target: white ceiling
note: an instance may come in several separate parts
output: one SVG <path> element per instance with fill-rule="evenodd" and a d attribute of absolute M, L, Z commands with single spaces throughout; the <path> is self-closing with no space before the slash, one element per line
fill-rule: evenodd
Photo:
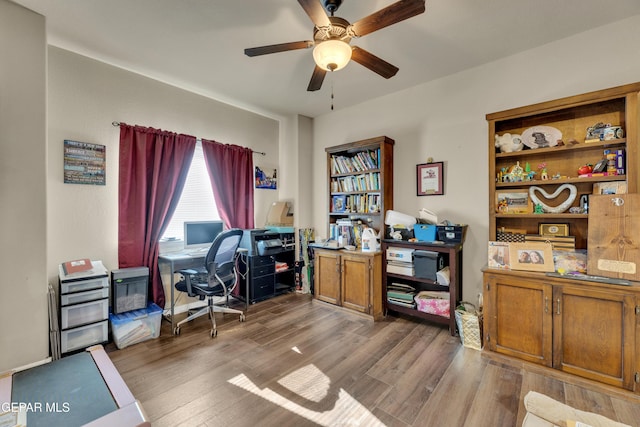
<path fill-rule="evenodd" d="M 400 68 L 397 75 L 387 80 L 354 62 L 333 74 L 328 73 L 321 90 L 314 92 L 305 91 L 314 67 L 311 49 L 285 52 L 251 58 L 244 55 L 243 48 L 313 39 L 313 25 L 297 0 L 12 0 L 47 17 L 48 43 L 221 101 L 270 115 L 295 113 L 313 117 L 330 112 L 332 85 L 336 110 L 432 80 L 640 13 L 640 0 L 427 0 L 425 13 L 352 41 L 352 45 L 359 46 Z M 353 22 L 395 2 L 395 0 L 345 0 L 336 15 Z M 592 63 L 607 52 L 594 52 L 594 58 L 585 58 L 585 63 Z"/>

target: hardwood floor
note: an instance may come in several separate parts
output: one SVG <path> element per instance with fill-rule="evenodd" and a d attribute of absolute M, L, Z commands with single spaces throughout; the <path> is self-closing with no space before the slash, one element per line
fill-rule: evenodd
<path fill-rule="evenodd" d="M 169 322 L 162 321 L 161 337 L 119 350 L 111 342 L 106 348 L 115 365 L 133 393 L 141 402 L 154 427 L 175 426 L 435 426 L 520 426 L 525 412 L 522 399 L 529 390 L 539 391 L 579 409 L 593 411 L 631 425 L 640 425 L 640 398 L 630 393 L 560 374 L 549 375 L 548 370 L 463 347 L 457 337 L 452 337 L 446 328 L 420 320 L 390 316 L 378 322 L 312 299 L 309 295 L 288 294 L 250 306 L 244 324 L 232 315 L 218 316 L 218 337 L 210 339 L 208 318 L 203 317 L 183 326 L 180 336 L 171 336 Z"/>

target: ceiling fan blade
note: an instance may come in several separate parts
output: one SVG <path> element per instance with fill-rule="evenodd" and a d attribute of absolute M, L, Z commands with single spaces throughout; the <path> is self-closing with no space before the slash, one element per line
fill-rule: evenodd
<path fill-rule="evenodd" d="M 391 78 L 397 73 L 399 69 L 393 65 L 363 49 L 358 47 L 353 47 L 351 59 L 383 77 L 387 79 Z"/>
<path fill-rule="evenodd" d="M 301 41 L 293 42 L 250 48 L 245 49 L 244 52 L 247 56 L 252 57 L 262 55 L 269 54 L 286 51 L 301 49 L 305 49 L 314 46 L 314 42 L 308 40 L 306 41 Z"/>
<path fill-rule="evenodd" d="M 327 71 L 320 67 L 316 65 L 313 72 L 311 79 L 308 86 L 307 91 L 315 91 L 320 89 L 322 85 Z"/>
<path fill-rule="evenodd" d="M 319 0 L 298 0 L 299 3 L 305 11 L 316 27 L 322 27 L 329 26 L 331 23 L 324 9 Z"/>
<path fill-rule="evenodd" d="M 393 4 L 357 21 L 352 24 L 352 29 L 358 37 L 371 33 L 380 29 L 420 14 L 425 12 L 425 0 L 401 0 Z"/>

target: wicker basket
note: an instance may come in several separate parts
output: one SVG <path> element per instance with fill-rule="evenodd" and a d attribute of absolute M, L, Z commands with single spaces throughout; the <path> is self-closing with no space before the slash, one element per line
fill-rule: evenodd
<path fill-rule="evenodd" d="M 466 347 L 472 348 L 480 351 L 482 347 L 482 313 L 478 313 L 476 307 L 471 303 L 465 301 L 461 301 L 455 311 L 455 318 L 462 344 Z"/>

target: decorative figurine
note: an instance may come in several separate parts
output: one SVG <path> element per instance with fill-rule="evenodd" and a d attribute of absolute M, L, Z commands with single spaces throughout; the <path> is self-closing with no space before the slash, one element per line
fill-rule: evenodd
<path fill-rule="evenodd" d="M 593 170 L 593 166 L 590 164 L 587 164 L 580 166 L 577 171 L 578 174 L 581 175 L 588 174 L 592 172 Z"/>
<path fill-rule="evenodd" d="M 548 178 L 548 174 L 546 168 L 546 163 L 543 162 L 538 165 L 538 169 L 540 169 L 540 179 L 543 180 L 547 180 Z"/>
<path fill-rule="evenodd" d="M 500 149 L 500 152 L 514 152 L 523 150 L 524 145 L 522 142 L 521 135 L 515 134 L 506 133 L 500 137 L 498 134 L 495 134 L 495 147 Z"/>
<path fill-rule="evenodd" d="M 526 176 L 523 169 L 518 162 L 516 164 L 508 168 L 509 169 L 503 168 L 502 171 L 502 182 L 519 182 L 524 181 Z"/>
<path fill-rule="evenodd" d="M 540 204 L 535 204 L 534 209 L 534 214 L 543 214 L 544 212 L 543 206 Z"/>

